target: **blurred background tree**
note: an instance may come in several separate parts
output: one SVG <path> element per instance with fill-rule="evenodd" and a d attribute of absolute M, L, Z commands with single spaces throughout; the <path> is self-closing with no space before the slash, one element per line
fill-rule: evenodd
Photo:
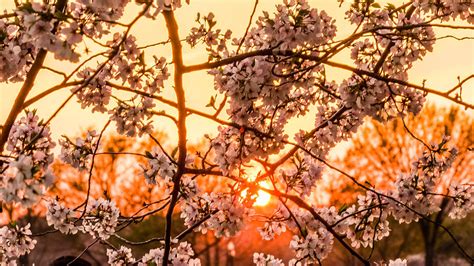
<path fill-rule="evenodd" d="M 53 197 L 57 197 L 68 207 L 80 206 L 86 197 L 89 185 L 91 189 L 90 196 L 96 198 L 104 197 L 113 200 L 117 205 L 123 216 L 130 216 L 140 214 L 144 217 L 136 219 L 137 224 L 132 224 L 120 230 L 108 241 L 112 244 L 124 245 L 133 249 L 135 255 L 142 256 L 159 242 L 159 236 L 164 233 L 165 223 L 164 212 L 154 210 L 165 202 L 166 188 L 160 185 L 146 183 L 141 165 L 145 165 L 147 160 L 146 155 L 139 152 L 150 151 L 159 143 L 168 150 L 174 150 L 169 145 L 168 136 L 162 132 L 154 132 L 155 141 L 151 142 L 114 134 L 106 135 L 101 143 L 101 152 L 96 154 L 90 185 L 88 183 L 89 171 L 80 171 L 56 158 L 52 166 L 54 173 L 57 178 L 53 185 L 47 193 Z M 263 241 L 257 231 L 257 227 L 262 225 L 259 221 L 254 221 L 240 234 L 231 238 L 224 237 L 218 238 L 211 232 L 204 234 L 189 234 L 185 239 L 195 247 L 196 257 L 200 257 L 204 265 L 242 265 L 251 264 L 251 257 L 255 251 L 274 252 L 278 250 L 286 250 L 281 256 L 289 260 L 292 256 L 287 244 L 291 238 L 289 233 L 279 236 L 285 240 L 280 242 Z M 47 241 L 41 242 L 50 245 L 61 245 L 56 248 L 48 248 L 49 252 L 45 254 L 40 247 L 27 256 L 23 256 L 23 262 L 34 261 L 38 263 L 47 263 L 61 256 L 67 256 L 79 253 L 87 248 L 89 239 L 88 235 L 82 235 L 78 237 L 55 233 L 47 236 Z M 209 175 L 204 178 L 196 179 L 200 189 L 210 192 L 223 191 L 231 184 L 225 179 Z M 39 231 L 48 232 L 48 227 L 44 219 L 45 209 L 43 205 L 39 205 L 24 218 L 31 222 L 33 227 Z M 203 156 L 212 159 L 213 153 L 204 150 L 205 139 L 200 142 L 188 146 L 190 153 L 195 155 L 195 164 L 201 164 Z M 87 260 L 95 265 L 100 265 L 108 260 L 102 248 L 91 248 L 83 255 Z M 173 218 L 173 234 L 177 235 L 186 229 L 180 216 L 179 207 Z M 248 248 L 236 250 L 235 246 L 244 246 Z M 259 210 L 265 213 L 263 205 Z M 17 217 L 25 215 L 18 212 Z M 146 209 L 151 209 L 152 214 Z"/>
<path fill-rule="evenodd" d="M 450 184 L 454 182 L 472 184 L 474 169 L 474 128 L 473 117 L 459 108 L 455 107 L 438 107 L 434 105 L 427 105 L 419 116 L 399 118 L 383 125 L 373 120 L 363 126 L 352 140 L 351 145 L 343 157 L 338 159 L 338 165 L 353 176 L 358 177 L 358 181 L 372 186 L 377 189 L 394 189 L 390 185 L 397 179 L 400 173 L 409 173 L 412 162 L 422 153 L 424 146 L 433 143 L 440 143 L 444 136 L 450 136 L 450 143 L 459 150 L 459 155 L 449 170 L 443 174 L 437 193 L 447 195 Z M 436 265 L 437 260 L 449 255 L 454 256 L 458 255 L 452 241 L 448 239 L 440 226 L 447 226 L 455 232 L 460 231 L 456 236 L 462 245 L 466 245 L 467 250 L 474 250 L 474 244 L 470 238 L 474 233 L 474 226 L 472 216 L 461 223 L 450 220 L 447 214 L 452 206 L 452 200 L 448 197 L 444 197 L 437 204 L 440 210 L 429 217 L 437 223 L 430 223 L 422 219 L 415 223 L 408 225 L 397 225 L 392 223 L 393 227 L 389 237 L 380 242 L 375 252 L 384 260 L 420 252 L 424 253 L 424 261 L 427 266 Z M 326 189 L 330 198 L 330 203 L 348 204 L 357 201 L 356 197 L 362 190 L 347 179 L 335 173 L 336 177 L 332 178 Z M 414 246 L 414 243 L 424 243 L 423 247 Z"/>

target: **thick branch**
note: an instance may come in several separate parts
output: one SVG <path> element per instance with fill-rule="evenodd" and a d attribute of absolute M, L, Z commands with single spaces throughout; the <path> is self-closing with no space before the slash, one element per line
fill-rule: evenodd
<path fill-rule="evenodd" d="M 8 139 L 8 137 L 14 122 L 21 111 L 26 98 L 31 90 L 34 84 L 36 78 L 43 64 L 46 57 L 47 51 L 42 49 L 38 53 L 35 60 L 28 73 L 25 80 L 17 96 L 9 114 L 3 126 L 2 131 L 0 138 L 0 153 L 4 151 L 4 146 Z"/>
<path fill-rule="evenodd" d="M 474 109 L 474 105 L 463 101 L 455 97 L 449 96 L 448 93 L 410 83 L 406 81 L 384 76 L 374 72 L 360 69 L 344 64 L 327 60 L 317 56 L 304 54 L 287 50 L 281 50 L 263 49 L 265 50 L 260 50 L 238 55 L 214 62 L 208 62 L 200 64 L 188 66 L 184 68 L 184 72 L 190 72 L 214 68 L 230 64 L 244 60 L 244 59 L 259 56 L 279 55 L 284 56 L 292 56 L 303 59 L 325 64 L 333 67 L 342 69 L 353 72 L 355 74 L 368 76 L 381 81 L 393 83 L 409 87 L 428 93 L 434 94 L 442 97 L 464 106 L 465 108 Z"/>
<path fill-rule="evenodd" d="M 0 139 L 0 153 L 2 153 L 4 149 L 4 146 L 8 139 L 12 126 L 18 115 L 21 111 L 26 98 L 34 85 L 36 78 L 44 63 L 47 53 L 47 51 L 43 49 L 40 49 L 31 67 L 26 76 L 25 82 L 23 84 L 21 89 L 17 96 L 9 114 L 2 128 Z M 57 11 L 62 12 L 65 8 L 68 0 L 58 0 L 55 6 Z M 58 28 L 59 22 L 56 22 L 53 29 L 53 33 Z"/>
<path fill-rule="evenodd" d="M 28 107 L 30 105 L 34 103 L 55 91 L 68 87 L 73 86 L 79 85 L 83 84 L 84 80 L 76 80 L 78 81 L 73 81 L 59 84 L 48 89 L 42 92 L 28 100 L 23 103 L 22 109 L 24 109 Z"/>
<path fill-rule="evenodd" d="M 186 156 L 187 155 L 186 144 L 186 139 L 187 135 L 186 128 L 186 117 L 185 94 L 183 86 L 183 79 L 182 77 L 184 70 L 182 55 L 182 47 L 178 32 L 178 27 L 173 11 L 163 11 L 163 13 L 168 31 L 169 37 L 172 47 L 174 70 L 174 85 L 175 93 L 177 98 L 178 118 L 177 127 L 178 125 L 178 154 L 177 171 L 173 179 L 174 185 L 168 210 L 166 216 L 165 241 L 163 260 L 163 265 L 166 266 L 168 264 L 168 260 L 171 247 L 171 237 L 172 217 L 175 206 L 178 200 L 179 193 L 180 179 L 184 172 Z"/>

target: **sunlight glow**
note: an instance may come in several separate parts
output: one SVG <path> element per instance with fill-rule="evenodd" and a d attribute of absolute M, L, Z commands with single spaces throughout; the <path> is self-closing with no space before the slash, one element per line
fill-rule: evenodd
<path fill-rule="evenodd" d="M 268 204 L 271 198 L 271 195 L 266 192 L 259 190 L 257 194 L 257 196 L 254 206 L 264 206 Z M 260 186 L 262 187 L 269 188 L 271 187 L 270 184 L 266 181 L 262 182 L 260 182 Z"/>
<path fill-rule="evenodd" d="M 266 192 L 262 191 L 258 191 L 256 200 L 254 204 L 254 206 L 264 206 L 268 204 L 271 198 L 271 195 Z"/>
<path fill-rule="evenodd" d="M 253 202 L 253 206 L 264 206 L 268 204 L 271 198 L 270 194 L 261 190 L 259 190 L 255 195 L 254 193 L 251 197 L 256 201 Z M 270 189 L 272 188 L 270 183 L 267 181 L 262 181 L 258 183 L 260 187 L 262 187 Z M 241 196 L 242 198 L 246 198 L 247 197 L 248 189 L 246 189 L 241 192 Z"/>

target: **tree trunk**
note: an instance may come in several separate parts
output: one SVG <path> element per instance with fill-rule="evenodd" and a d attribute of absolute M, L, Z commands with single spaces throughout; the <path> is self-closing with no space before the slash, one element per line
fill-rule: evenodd
<path fill-rule="evenodd" d="M 214 254 L 215 258 L 215 264 L 213 265 L 218 266 L 220 265 L 220 259 L 219 244 L 217 243 L 218 244 L 214 246 L 215 252 Z M 215 237 L 215 241 L 218 241 L 217 237 L 216 239 Z"/>
<path fill-rule="evenodd" d="M 205 236 L 204 234 L 205 240 L 205 245 L 206 243 L 205 247 L 206 251 L 205 252 L 206 264 L 204 265 L 209 266 L 213 265 L 210 263 L 212 263 L 211 258 L 211 250 L 209 246 L 210 246 L 210 244 L 208 238 L 208 234 L 206 234 Z"/>
<path fill-rule="evenodd" d="M 429 243 L 425 248 L 425 266 L 435 266 L 436 261 L 435 258 L 435 249 L 433 244 L 431 243 Z"/>
<path fill-rule="evenodd" d="M 434 256 L 434 244 L 431 237 L 432 233 L 432 229 L 429 223 L 423 220 L 419 222 L 419 223 L 421 230 L 423 239 L 425 254 L 425 266 L 434 266 L 435 261 Z"/>

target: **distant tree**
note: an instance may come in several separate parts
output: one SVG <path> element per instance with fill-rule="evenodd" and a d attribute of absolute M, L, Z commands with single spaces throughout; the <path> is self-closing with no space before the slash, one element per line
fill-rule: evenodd
<path fill-rule="evenodd" d="M 357 180 L 362 183 L 366 183 L 378 189 L 395 189 L 401 174 L 406 176 L 411 171 L 417 155 L 423 152 L 427 147 L 434 148 L 447 137 L 450 139 L 450 144 L 456 146 L 458 150 L 458 155 L 452 163 L 451 168 L 439 176 L 439 180 L 431 193 L 450 195 L 450 191 L 463 184 L 472 186 L 474 181 L 473 177 L 474 169 L 474 118 L 467 113 L 456 107 L 437 107 L 432 104 L 425 107 L 419 115 L 395 119 L 385 124 L 380 123 L 373 120 L 361 127 L 355 136 L 345 156 L 340 159 L 341 168 L 358 177 Z M 440 235 L 443 231 L 441 227 L 450 214 L 455 215 L 451 211 L 455 204 L 455 200 L 450 197 L 444 197 L 433 201 L 436 211 L 429 215 L 432 222 L 421 220 L 417 223 L 422 236 L 425 250 L 425 265 L 430 266 L 435 265 L 437 255 L 444 251 L 437 249 L 437 244 L 440 240 Z M 328 184 L 332 202 L 343 200 L 347 203 L 355 201 L 360 191 L 355 190 L 350 182 L 340 183 L 334 185 Z M 397 234 L 402 238 L 414 236 Z M 423 191 L 422 183 L 417 189 Z M 465 231 L 468 236 L 474 233 Z M 357 156 L 364 154 L 363 158 Z"/>
<path fill-rule="evenodd" d="M 124 217 L 134 217 L 136 222 L 155 216 L 152 220 L 142 224 L 142 228 L 134 226 L 117 234 L 120 240 L 127 240 L 131 243 L 145 241 L 150 238 L 150 234 L 156 234 L 154 226 L 158 223 L 164 223 L 164 218 L 161 212 L 155 211 L 149 212 L 143 211 L 152 206 L 167 206 L 162 202 L 166 202 L 166 187 L 149 184 L 144 184 L 144 179 L 143 171 L 148 159 L 146 155 L 138 153 L 143 150 L 152 150 L 156 143 L 147 139 L 136 140 L 136 139 L 120 135 L 105 135 L 101 144 L 101 152 L 96 153 L 91 183 L 87 187 L 89 173 L 85 171 L 79 171 L 69 164 L 65 163 L 58 159 L 52 164 L 52 169 L 57 179 L 49 190 L 47 194 L 58 199 L 67 207 L 72 207 L 80 205 L 82 200 L 88 192 L 88 187 L 93 189 L 89 191 L 91 199 L 103 197 L 115 202 Z M 211 253 L 220 248 L 219 242 L 226 243 L 227 241 L 212 240 L 214 237 L 209 234 L 186 239 L 196 248 L 202 249 L 203 262 L 214 261 L 219 259 L 209 257 Z M 198 187 L 205 191 L 223 192 L 229 183 L 226 179 L 210 176 L 205 180 L 197 180 Z M 153 132 L 154 138 L 167 148 L 169 140 L 165 133 Z M 201 144 L 190 144 L 188 148 L 190 154 L 196 154 L 203 153 Z M 179 214 L 182 212 L 178 209 L 174 218 L 175 227 L 184 227 L 180 224 Z M 87 139 L 87 135 L 81 137 L 62 140 L 72 143 L 82 139 Z M 35 213 L 44 215 L 46 210 L 40 205 Z M 133 251 L 144 253 L 142 248 Z M 194 163 L 200 163 L 199 156 Z"/>

